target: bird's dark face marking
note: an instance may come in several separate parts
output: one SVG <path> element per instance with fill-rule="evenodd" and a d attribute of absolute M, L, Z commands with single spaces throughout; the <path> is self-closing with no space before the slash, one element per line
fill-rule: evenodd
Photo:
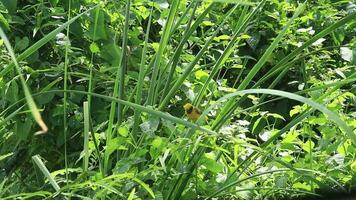
<path fill-rule="evenodd" d="M 192 113 L 193 109 L 192 105 L 191 107 L 190 107 L 185 111 L 189 114 Z"/>

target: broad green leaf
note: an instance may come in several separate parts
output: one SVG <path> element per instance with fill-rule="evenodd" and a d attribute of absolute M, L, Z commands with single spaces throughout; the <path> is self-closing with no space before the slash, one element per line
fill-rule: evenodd
<path fill-rule="evenodd" d="M 219 163 L 215 160 L 214 156 L 208 153 L 207 152 L 201 160 L 201 164 L 204 166 L 210 171 L 214 173 L 217 173 L 222 172 L 222 171 L 224 167 L 223 165 Z"/>
<path fill-rule="evenodd" d="M 95 24 L 95 22 L 90 23 L 89 28 L 88 36 L 94 41 L 100 40 L 101 39 L 106 40 L 108 37 L 107 30 L 107 26 L 105 26 L 105 11 L 102 9 L 99 10 L 97 24 Z M 91 14 L 92 18 L 95 19 L 96 17 L 96 11 L 92 11 Z"/>

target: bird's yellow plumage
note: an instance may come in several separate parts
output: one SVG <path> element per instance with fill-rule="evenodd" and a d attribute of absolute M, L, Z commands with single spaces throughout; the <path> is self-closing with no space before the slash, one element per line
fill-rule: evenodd
<path fill-rule="evenodd" d="M 192 105 L 193 104 L 188 103 L 183 106 L 185 111 L 185 113 L 188 117 L 190 120 L 195 121 L 201 116 L 201 111 L 197 108 Z"/>

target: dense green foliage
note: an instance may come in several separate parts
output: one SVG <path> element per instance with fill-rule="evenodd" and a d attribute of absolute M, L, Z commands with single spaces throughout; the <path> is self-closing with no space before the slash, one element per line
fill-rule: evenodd
<path fill-rule="evenodd" d="M 90 0 L 0 0 L 0 64 L 0 199 L 72 199 L 275 199 L 325 195 L 325 192 L 348 194 L 356 189 L 356 5 L 348 1 L 321 0 L 304 2 L 269 0 L 255 1 L 223 0 L 213 1 L 161 0 L 157 1 L 135 0 L 108 1 Z M 202 111 L 202 116 L 196 122 L 185 117 L 183 106 L 190 102 Z"/>

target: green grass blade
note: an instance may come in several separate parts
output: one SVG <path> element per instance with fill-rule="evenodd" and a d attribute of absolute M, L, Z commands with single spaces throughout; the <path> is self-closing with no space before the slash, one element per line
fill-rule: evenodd
<path fill-rule="evenodd" d="M 118 98 L 120 99 L 124 99 L 125 81 L 125 77 L 127 65 L 127 50 L 128 36 L 129 38 L 128 32 L 129 26 L 130 14 L 131 0 L 127 0 L 126 2 L 125 15 L 125 22 L 123 31 L 122 50 L 121 62 L 120 71 L 120 76 L 119 91 Z M 118 126 L 121 124 L 123 116 L 123 107 L 119 102 L 118 104 Z"/>
<path fill-rule="evenodd" d="M 91 53 L 91 58 L 89 68 L 89 79 L 88 88 L 88 92 L 92 92 L 94 86 L 93 85 L 93 70 L 94 52 Z M 92 42 L 94 43 L 96 36 L 97 31 L 97 27 L 99 16 L 100 11 L 101 7 L 99 6 L 97 7 L 96 8 L 95 13 L 94 30 L 93 36 L 93 40 Z M 88 99 L 89 109 L 90 111 L 91 101 L 91 97 L 90 95 L 86 98 Z"/>
<path fill-rule="evenodd" d="M 259 71 L 263 66 L 274 50 L 275 49 L 277 48 L 279 43 L 287 32 L 287 31 L 294 20 L 301 14 L 305 7 L 305 3 L 299 5 L 296 11 L 293 16 L 284 27 L 272 43 L 267 49 L 266 51 L 259 60 L 250 71 L 239 86 L 238 86 L 237 90 L 244 90 L 250 83 L 253 78 Z M 217 126 L 217 124 L 221 123 L 223 118 L 232 109 L 233 105 L 236 102 L 233 100 L 228 101 L 217 118 L 214 122 L 213 127 Z"/>
<path fill-rule="evenodd" d="M 189 4 L 189 5 L 185 10 L 174 25 L 174 26 L 171 31 L 171 37 L 172 35 L 177 29 L 187 15 L 190 9 L 194 6 L 192 14 L 196 12 L 194 11 L 198 5 L 199 3 L 199 1 L 194 1 Z M 188 27 L 189 29 L 189 25 L 190 23 L 192 18 L 190 18 L 190 22 L 188 22 Z"/>
<path fill-rule="evenodd" d="M 149 105 L 153 105 L 155 100 L 156 99 L 158 94 L 155 94 L 156 88 L 156 87 L 160 87 L 157 84 L 157 80 L 158 74 L 160 70 L 161 65 L 161 61 L 165 50 L 168 43 L 169 38 L 173 24 L 179 4 L 180 0 L 173 0 L 171 4 L 171 5 L 168 18 L 163 30 L 158 50 L 155 57 L 154 65 L 152 74 L 151 78 L 151 82 L 149 90 L 147 104 Z"/>
<path fill-rule="evenodd" d="M 36 156 L 32 156 L 32 158 L 35 163 L 39 168 L 43 174 L 49 181 L 53 188 L 57 191 L 61 190 L 60 189 L 59 185 L 57 183 L 51 175 L 50 173 L 38 155 L 34 155 Z"/>
<path fill-rule="evenodd" d="M 237 26 L 236 31 L 233 36 L 231 40 L 226 48 L 215 64 L 203 86 L 199 93 L 195 99 L 193 104 L 197 106 L 198 105 L 199 105 L 203 97 L 210 82 L 224 63 L 225 63 L 227 59 L 231 54 L 238 43 L 239 41 L 239 37 L 241 33 L 247 26 L 253 16 L 261 9 L 265 2 L 265 0 L 262 0 L 256 7 L 253 11 L 248 14 L 247 15 L 248 10 L 248 6 L 245 6 L 241 14 L 240 15 L 239 21 L 237 22 Z"/>
<path fill-rule="evenodd" d="M 136 178 L 133 179 L 133 180 L 142 186 L 150 195 L 154 200 L 155 198 L 155 197 L 154 193 L 150 187 L 148 186 L 150 185 L 148 185 L 142 181 Z"/>
<path fill-rule="evenodd" d="M 129 14 L 130 5 L 131 1 L 127 0 L 126 3 L 125 14 L 125 25 L 124 29 L 127 32 L 123 33 L 123 37 L 122 52 L 114 84 L 114 88 L 113 95 L 111 95 L 115 98 L 119 97 L 123 98 L 124 92 L 123 94 L 124 85 L 122 84 L 125 78 L 125 73 L 126 69 L 125 68 L 126 64 L 124 64 L 127 50 L 126 48 L 127 41 L 127 37 Z M 106 133 L 106 144 L 107 146 L 110 142 L 112 137 L 113 127 L 116 109 L 116 106 L 117 102 L 112 101 L 111 104 L 109 118 L 108 127 Z M 105 150 L 103 167 L 104 171 L 104 174 L 106 174 L 108 169 L 107 170 L 108 165 L 109 157 L 107 150 L 106 152 Z M 121 123 L 122 107 L 120 104 L 118 107 L 118 124 Z"/>
<path fill-rule="evenodd" d="M 197 130 L 213 135 L 217 135 L 217 133 L 206 128 L 198 125 L 194 123 L 189 122 L 180 118 L 176 117 L 173 116 L 168 113 L 163 112 L 147 107 L 140 105 L 127 101 L 95 93 L 89 93 L 84 91 L 74 90 L 66 90 L 68 91 L 60 90 L 53 90 L 45 92 L 36 94 L 37 95 L 38 95 L 50 93 L 61 93 L 65 92 L 72 93 L 87 95 L 91 95 L 108 101 L 114 101 L 122 104 L 126 106 L 130 107 L 135 110 L 135 109 L 141 112 L 145 112 L 154 116 L 168 120 L 174 123 L 180 124 L 192 129 Z"/>
<path fill-rule="evenodd" d="M 170 66 L 170 70 L 168 74 L 167 80 L 165 86 L 163 90 L 162 97 L 161 101 L 163 101 L 166 97 L 169 90 L 171 86 L 171 82 L 178 63 L 184 46 L 188 40 L 192 35 L 197 28 L 205 18 L 208 13 L 213 9 L 214 4 L 210 4 L 197 18 L 191 27 L 190 26 L 184 34 L 176 50 L 173 55 L 172 59 L 167 63 L 166 67 L 167 69 L 169 65 Z"/>
<path fill-rule="evenodd" d="M 226 95 L 222 98 L 217 101 L 216 103 L 224 101 L 235 96 L 249 94 L 266 94 L 280 96 L 301 102 L 310 106 L 313 108 L 322 112 L 338 125 L 341 129 L 343 129 L 348 136 L 351 140 L 354 145 L 356 145 L 356 136 L 353 132 L 352 128 L 351 128 L 343 121 L 342 121 L 338 115 L 328 109 L 324 106 L 310 99 L 297 95 L 293 93 L 277 90 L 269 89 L 246 89 L 248 90 L 243 90 L 239 91 Z M 214 104 L 204 111 L 199 120 L 203 119 L 207 114 L 215 105 L 216 104 Z"/>
<path fill-rule="evenodd" d="M 89 108 L 89 104 L 87 101 L 83 103 L 83 107 L 84 123 L 84 145 L 83 150 L 84 154 L 83 167 L 83 172 L 87 172 L 88 171 L 89 159 L 89 123 L 90 117 Z M 96 139 L 94 138 L 93 138 L 94 140 Z"/>
<path fill-rule="evenodd" d="M 68 170 L 67 172 L 68 166 L 67 146 L 67 120 L 67 98 L 68 96 L 66 92 L 63 97 L 63 128 L 64 148 L 64 157 L 66 173 L 66 178 L 68 184 Z M 68 55 L 70 45 L 70 41 L 69 36 L 70 26 L 68 26 L 66 34 L 65 48 L 64 75 L 63 79 L 64 81 L 63 86 L 64 90 L 67 90 L 68 86 L 68 71 L 69 59 Z M 71 0 L 69 0 L 68 11 L 68 18 L 70 21 L 71 15 Z"/>
<path fill-rule="evenodd" d="M 351 21 L 356 19 L 356 12 L 354 12 L 349 15 L 329 26 L 314 36 L 306 42 L 302 44 L 303 45 L 296 49 L 285 57 L 280 61 L 271 69 L 269 71 L 262 79 L 255 83 L 254 88 L 258 87 L 260 85 L 267 80 L 271 78 L 276 74 L 284 69 L 288 69 L 292 66 L 291 64 L 287 64 L 287 62 L 298 55 L 305 49 L 312 45 L 314 42 L 323 37 L 331 33 Z"/>
<path fill-rule="evenodd" d="M 0 28 L 0 35 L 3 40 L 6 47 L 17 72 L 19 75 L 23 90 L 25 95 L 26 101 L 28 105 L 32 115 L 39 126 L 43 129 L 35 133 L 37 134 L 35 135 L 47 133 L 48 129 L 48 128 L 42 119 L 42 117 L 31 95 L 31 93 L 22 74 L 20 67 L 16 59 L 14 52 L 10 43 L 6 36 L 1 27 Z"/>
<path fill-rule="evenodd" d="M 199 52 L 195 57 L 195 58 L 189 65 L 175 83 L 161 102 L 159 106 L 159 110 L 164 110 L 168 104 L 172 96 L 176 93 L 179 88 L 183 83 L 185 79 L 189 76 L 192 71 L 194 67 L 199 61 L 205 53 L 211 43 L 216 35 L 219 33 L 220 29 L 224 26 L 226 22 L 229 17 L 237 7 L 237 5 L 232 8 L 224 15 L 223 20 L 206 42 Z"/>
<path fill-rule="evenodd" d="M 151 6 L 150 16 L 149 17 L 147 29 L 146 31 L 144 44 L 142 53 L 141 58 L 139 73 L 139 76 L 137 86 L 136 94 L 135 103 L 141 105 L 142 99 L 143 86 L 144 78 L 146 70 L 145 71 L 145 66 L 147 51 L 148 42 L 151 25 L 152 16 L 153 10 L 153 6 Z M 136 138 L 140 121 L 140 112 L 137 110 L 135 110 L 134 117 L 134 122 L 132 134 L 134 138 Z"/>

